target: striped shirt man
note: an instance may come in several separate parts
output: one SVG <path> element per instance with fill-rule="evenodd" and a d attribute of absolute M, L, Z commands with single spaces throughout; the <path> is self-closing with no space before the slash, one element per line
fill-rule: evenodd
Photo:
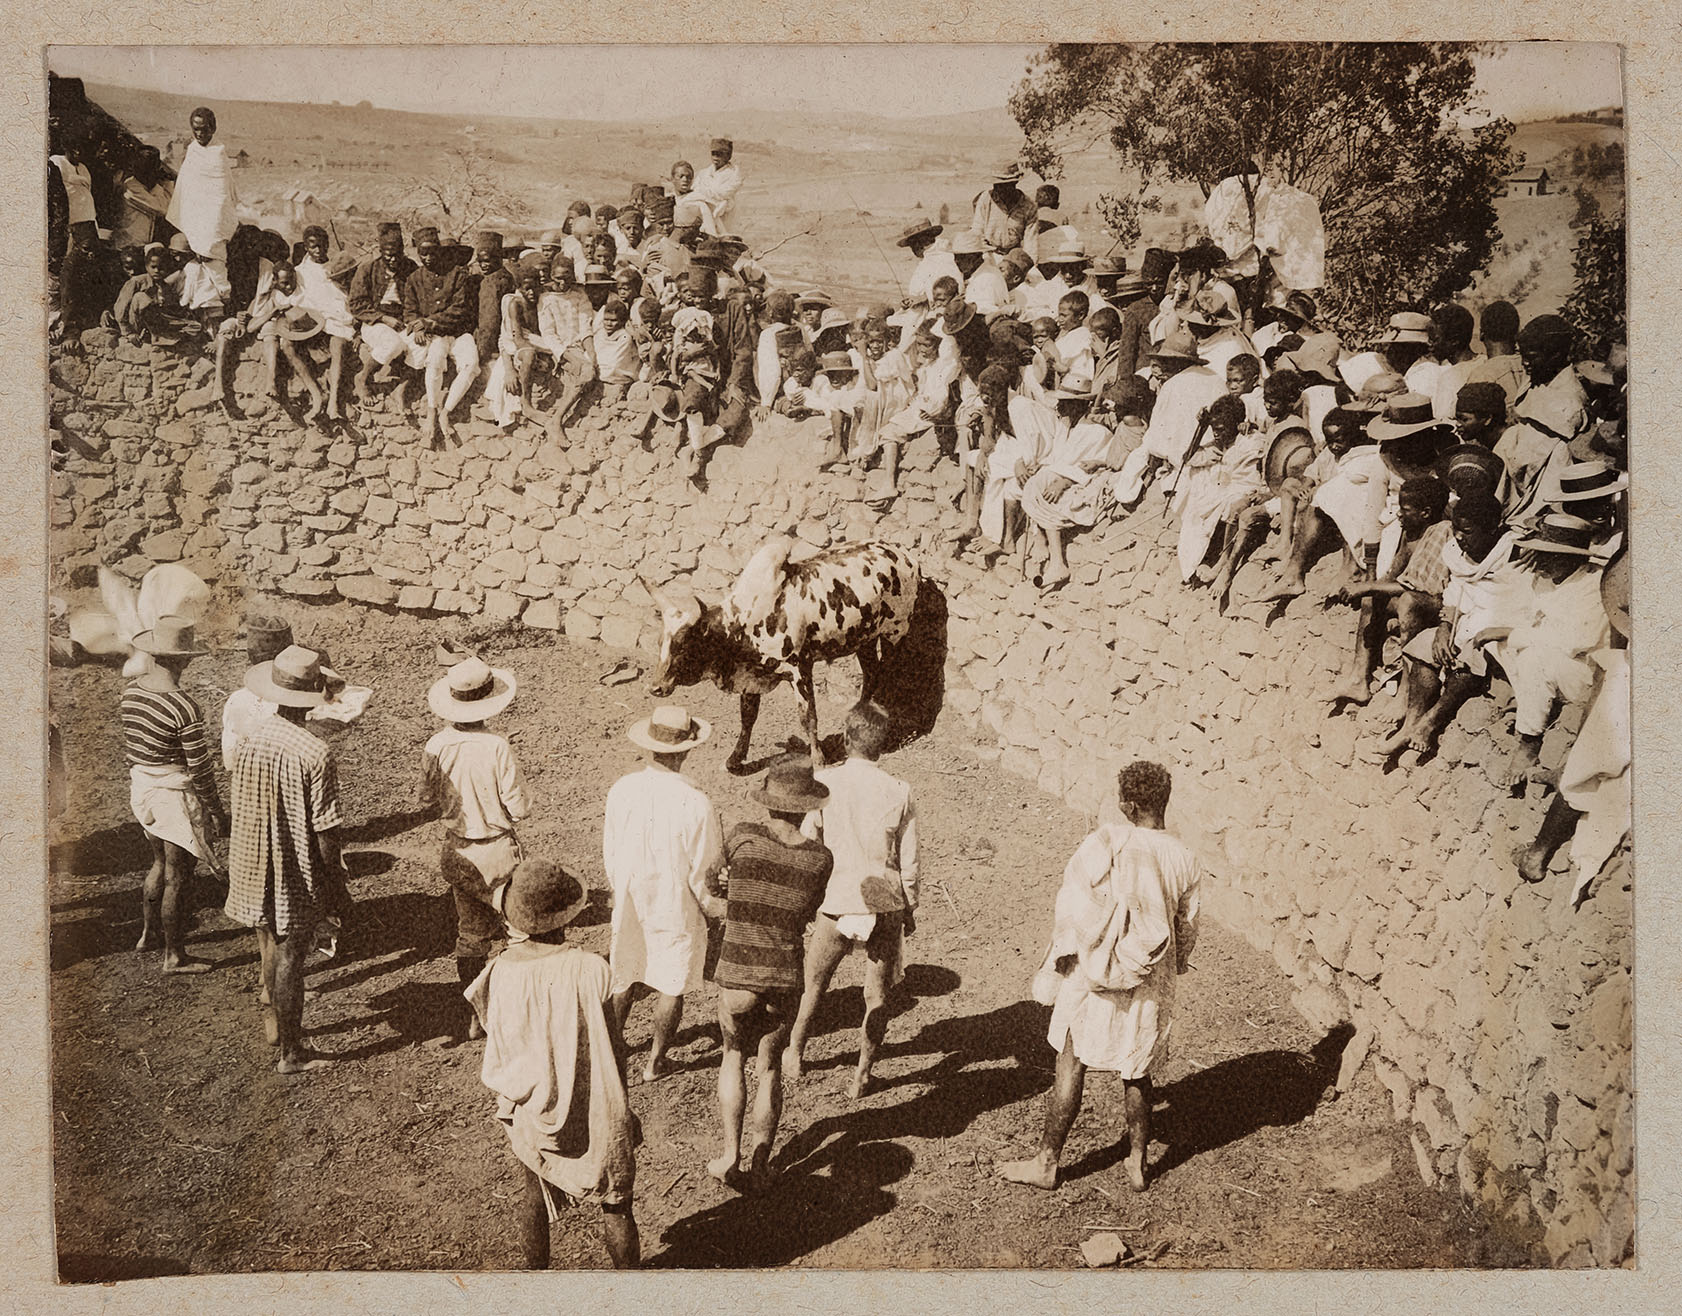
<path fill-rule="evenodd" d="M 202 713 L 195 700 L 183 692 L 154 690 L 131 684 L 124 692 L 120 704 L 120 719 L 128 764 L 148 768 L 183 767 L 192 779 L 194 790 L 205 799 L 214 800 L 219 797 Z"/>
<path fill-rule="evenodd" d="M 297 931 L 308 935 L 331 906 L 330 885 L 336 876 L 326 870 L 317 837 L 341 824 L 336 766 L 329 748 L 304 728 L 278 715 L 264 720 L 236 749 L 231 785 L 232 825 L 229 841 L 229 893 L 224 913 L 246 926 L 269 928 L 278 939 Z"/>
<path fill-rule="evenodd" d="M 778 840 L 761 824 L 745 823 L 733 828 L 725 844 L 728 878 L 726 923 L 715 982 L 722 988 L 762 992 L 798 991 L 802 983 L 802 936 L 826 890 L 834 861 L 827 847 L 815 840 L 794 848 Z"/>

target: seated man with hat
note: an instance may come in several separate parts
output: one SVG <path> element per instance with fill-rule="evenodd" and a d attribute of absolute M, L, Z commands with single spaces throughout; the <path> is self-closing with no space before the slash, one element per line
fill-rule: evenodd
<path fill-rule="evenodd" d="M 1174 474 L 1203 437 L 1202 415 L 1207 406 L 1227 391 L 1224 375 L 1208 368 L 1189 329 L 1177 329 L 1150 358 L 1160 383 L 1150 422 L 1139 445 L 1132 451 L 1111 486 L 1115 501 L 1126 508 L 1136 504 L 1154 475 L 1162 468 Z"/>
<path fill-rule="evenodd" d="M 400 360 L 406 361 L 416 345 L 404 322 L 403 290 L 408 278 L 418 266 L 405 252 L 401 226 L 395 222 L 382 222 L 378 229 L 378 254 L 361 263 L 352 275 L 348 295 L 349 308 L 361 327 L 360 365 L 353 384 L 357 400 L 364 407 L 372 407 L 374 400 L 367 385 L 376 366 L 388 367 Z M 424 352 L 413 365 L 415 369 L 425 364 Z"/>
<path fill-rule="evenodd" d="M 993 264 L 979 240 L 971 233 L 965 232 L 953 236 L 951 249 L 964 298 L 974 304 L 981 315 L 988 316 L 1008 307 L 1010 300 L 1003 275 L 998 267 Z"/>
<path fill-rule="evenodd" d="M 202 713 L 196 701 L 181 689 L 181 678 L 192 659 L 211 652 L 197 641 L 193 622 L 182 616 L 167 616 L 133 638 L 133 648 L 152 659 L 146 670 L 125 688 L 119 708 L 125 754 L 130 766 L 130 806 L 150 845 L 153 860 L 143 883 L 143 923 L 137 951 L 161 946 L 165 974 L 205 973 L 212 965 L 185 952 L 180 905 L 198 859 L 221 875 L 214 845 L 216 833 L 227 831 L 228 819 L 216 782 Z"/>
<path fill-rule="evenodd" d="M 1515 550 L 1528 556 L 1528 568 L 1520 577 L 1520 584 L 1501 598 L 1491 623 L 1478 638 L 1488 642 L 1488 653 L 1504 672 L 1513 689 L 1516 741 L 1505 781 L 1509 787 L 1518 787 L 1528 779 L 1549 780 L 1537 769 L 1543 736 L 1562 704 L 1587 705 L 1601 672 L 1592 657 L 1610 642 L 1610 630 L 1601 588 L 1604 559 L 1596 555 L 1597 529 L 1591 521 L 1568 513 L 1552 512 L 1541 517 L 1536 527 L 1515 543 Z"/>
<path fill-rule="evenodd" d="M 546 1269 L 550 1261 L 550 1232 L 564 1205 L 600 1205 L 603 1242 L 616 1269 L 640 1264 L 640 1238 L 633 1212 L 636 1150 L 642 1139 L 640 1124 L 628 1103 L 625 1043 L 611 1003 L 611 970 L 602 957 L 566 942 L 564 932 L 591 904 L 591 889 L 553 861 L 527 860 L 516 865 L 506 883 L 502 905 L 511 944 L 465 991 L 479 1032 L 486 1040 L 480 1078 L 497 1097 L 496 1115 L 524 1172 L 519 1216 L 521 1249 L 527 1269 Z"/>
<path fill-rule="evenodd" d="M 975 196 L 969 230 L 989 250 L 1002 253 L 1023 245 L 1027 231 L 1037 218 L 1038 209 L 1033 198 L 1022 192 L 1019 186 L 1023 173 L 1021 164 L 1013 160 L 1001 165 L 995 173 L 990 188 Z"/>
<path fill-rule="evenodd" d="M 306 712 L 327 702 L 326 680 L 318 652 L 293 645 L 247 671 L 245 686 L 278 708 L 238 744 L 231 776 L 232 822 L 229 843 L 229 891 L 224 911 L 231 920 L 256 929 L 267 1005 L 264 1010 L 265 1038 L 281 1051 L 276 1067 L 284 1074 L 321 1068 L 329 1061 L 310 1052 L 303 1044 L 304 964 L 321 922 L 341 913 L 348 901 L 338 828 L 342 825 L 335 758 L 327 745 L 304 729 Z"/>
<path fill-rule="evenodd" d="M 641 271 L 647 256 L 644 244 L 647 236 L 646 217 L 641 205 L 631 204 L 619 209 L 614 219 L 608 223 L 607 233 L 614 239 L 618 260 L 631 264 Z"/>
<path fill-rule="evenodd" d="M 428 706 L 436 717 L 450 725 L 432 735 L 422 751 L 420 808 L 442 820 L 444 837 L 439 869 L 452 894 L 457 922 L 455 953 L 459 981 L 466 988 L 483 972 L 495 942 L 504 936 L 501 902 L 508 882 L 523 856 L 513 828 L 530 813 L 531 802 L 524 779 L 506 739 L 485 729 L 484 723 L 507 708 L 517 689 L 512 671 L 492 668 L 475 656 L 457 663 L 428 689 Z M 475 1019 L 461 1021 L 467 1038 L 484 1036 Z"/>
<path fill-rule="evenodd" d="M 1426 315 L 1412 311 L 1396 313 L 1390 317 L 1386 328 L 1371 343 L 1368 350 L 1341 361 L 1337 367 L 1344 381 L 1353 392 L 1359 393 L 1371 376 L 1387 370 L 1405 378 L 1412 367 L 1430 351 L 1430 319 Z"/>
<path fill-rule="evenodd" d="M 707 1164 L 708 1174 L 733 1187 L 763 1188 L 770 1176 L 770 1160 L 783 1103 L 783 1058 L 801 1001 L 804 931 L 819 911 L 833 868 L 833 857 L 823 842 L 801 834 L 805 816 L 823 808 L 831 792 L 814 778 L 808 754 L 780 758 L 748 794 L 769 813 L 764 822 L 742 822 L 730 830 L 724 845 L 727 879 L 723 939 L 714 978 L 719 990 L 718 1017 L 724 1051 L 717 1084 L 723 1136 L 722 1153 Z M 746 1056 L 756 1052 L 758 1084 L 748 1142 L 742 1145 L 746 1104 Z"/>
<path fill-rule="evenodd" d="M 918 263 L 906 283 L 901 305 L 906 308 L 925 308 L 931 303 L 933 286 L 937 278 L 948 277 L 961 281 L 955 258 L 947 247 L 937 241 L 943 232 L 943 226 L 921 218 L 906 227 L 895 244 L 907 248 Z M 906 335 L 913 326 L 913 317 L 905 321 Z"/>

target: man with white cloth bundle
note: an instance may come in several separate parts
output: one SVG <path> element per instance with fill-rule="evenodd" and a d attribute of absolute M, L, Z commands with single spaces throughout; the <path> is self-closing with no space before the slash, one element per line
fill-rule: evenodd
<path fill-rule="evenodd" d="M 224 146 L 211 144 L 217 127 L 215 114 L 207 107 L 194 108 L 189 121 L 193 138 L 180 165 L 165 219 L 182 233 L 197 260 L 186 267 L 181 298 L 188 309 L 199 310 L 224 307 L 231 292 L 227 267 L 227 241 L 235 232 L 237 198 Z"/>
<path fill-rule="evenodd" d="M 711 724 L 679 706 L 662 706 L 627 730 L 628 739 L 649 753 L 648 765 L 617 780 L 606 800 L 603 847 L 604 867 L 614 893 L 611 930 L 612 1008 L 619 1028 L 623 1031 L 638 986 L 657 992 L 649 1055 L 642 1072 L 643 1082 L 652 1081 L 664 1072 L 666 1053 L 681 1021 L 684 995 L 702 985 L 707 943 L 707 919 L 722 920 L 727 904 L 715 886 L 723 870 L 722 830 L 712 802 L 680 772 L 687 753 L 710 738 Z"/>
<path fill-rule="evenodd" d="M 1192 850 L 1163 829 L 1171 788 L 1171 774 L 1158 764 L 1137 760 L 1119 773 L 1119 804 L 1127 822 L 1102 825 L 1085 839 L 1068 864 L 1056 903 L 1053 942 L 1032 986 L 1035 1001 L 1053 1006 L 1047 1041 L 1058 1051 L 1055 1083 L 1048 1099 L 1042 1141 L 1035 1157 L 997 1166 L 1002 1178 L 1049 1190 L 1056 1188 L 1059 1160 L 1080 1106 L 1087 1067 L 1118 1074 L 1123 1079 L 1129 1148 L 1125 1166 L 1131 1189 L 1144 1192 L 1152 1099 L 1151 1073 L 1167 1056 L 1178 975 L 1185 973 L 1198 931 L 1200 868 Z"/>

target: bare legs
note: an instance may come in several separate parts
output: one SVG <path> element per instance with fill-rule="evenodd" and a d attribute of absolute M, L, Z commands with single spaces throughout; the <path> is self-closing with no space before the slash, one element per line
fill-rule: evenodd
<path fill-rule="evenodd" d="M 264 1010 L 265 1034 L 271 1044 L 279 1047 L 281 1054 L 276 1067 L 280 1073 L 300 1073 L 325 1067 L 330 1061 L 307 1050 L 303 1045 L 304 963 L 309 947 L 309 936 L 296 930 L 284 938 L 277 938 L 269 928 L 258 927 L 257 932 L 264 989 L 270 1003 Z"/>
<path fill-rule="evenodd" d="M 718 1091 L 723 1139 L 721 1154 L 708 1163 L 708 1174 L 735 1188 L 744 1187 L 742 1162 L 748 1165 L 746 1186 L 762 1188 L 770 1176 L 769 1162 L 783 1105 L 782 1062 L 798 1000 L 794 992 L 763 993 L 720 989 L 719 1019 L 724 1051 L 718 1082 Z M 749 1142 L 744 1154 L 742 1138 L 746 1101 L 746 1052 L 756 1047 L 757 1086 Z"/>
<path fill-rule="evenodd" d="M 531 1169 L 522 1164 L 523 1184 L 520 1209 L 519 1228 L 524 1265 L 529 1269 L 547 1269 L 550 1262 L 550 1223 L 547 1203 L 541 1181 Z M 640 1238 L 630 1202 L 621 1207 L 603 1208 L 601 1236 L 616 1269 L 636 1268 L 640 1263 Z"/>
<path fill-rule="evenodd" d="M 1072 1041 L 1066 1039 L 1064 1049 L 1059 1054 L 1053 1088 L 1048 1096 L 1040 1147 L 1036 1155 L 1026 1160 L 1000 1163 L 997 1170 L 1004 1179 L 1048 1190 L 1056 1188 L 1061 1156 L 1068 1136 L 1081 1105 L 1086 1068 L 1075 1055 Z M 1124 1165 L 1130 1186 L 1135 1192 L 1144 1192 L 1147 1183 L 1145 1157 L 1150 1135 L 1150 1113 L 1153 1096 L 1151 1081 L 1148 1076 L 1124 1080 L 1124 1099 L 1129 1149 Z"/>
<path fill-rule="evenodd" d="M 143 926 L 136 950 L 163 948 L 163 971 L 168 974 L 196 974 L 208 971 L 212 966 L 209 962 L 186 954 L 181 926 L 181 902 L 187 884 L 194 870 L 195 857 L 184 848 L 147 833 L 153 852 L 153 861 L 143 882 Z"/>
<path fill-rule="evenodd" d="M 649 1055 L 642 1073 L 642 1081 L 650 1082 L 668 1072 L 667 1052 L 681 1022 L 684 1000 L 683 996 L 654 993 L 656 999 L 653 1013 L 652 1034 Z M 634 999 L 649 992 L 645 986 L 637 984 L 611 997 L 611 1004 L 617 1024 L 622 1034 Z"/>
<path fill-rule="evenodd" d="M 867 950 L 870 956 L 866 968 L 864 986 L 865 1015 L 860 1031 L 859 1058 L 849 1086 L 849 1096 L 856 1100 L 869 1092 L 873 1067 L 886 1033 L 889 1018 L 888 1009 L 889 976 L 893 966 L 890 938 L 897 940 L 900 928 L 893 914 L 880 915 Z M 850 950 L 849 941 L 839 933 L 834 918 L 821 914 L 815 919 L 805 959 L 805 981 L 799 1008 L 783 1058 L 783 1069 L 791 1081 L 799 1081 L 803 1072 L 805 1048 L 815 1013 L 839 963 Z"/>
<path fill-rule="evenodd" d="M 1441 677 L 1435 668 L 1410 656 L 1405 660 L 1408 712 L 1400 728 L 1377 748 L 1378 758 L 1387 758 L 1408 748 L 1423 752 L 1431 750 L 1462 704 L 1483 688 L 1486 678 L 1464 671 L 1452 671 Z"/>
<path fill-rule="evenodd" d="M 805 956 L 803 992 L 783 1062 L 783 1070 L 791 1081 L 799 1081 L 802 1076 L 805 1046 L 817 1007 L 838 966 L 848 951 L 847 941 L 838 933 L 834 919 L 820 913 L 814 920 Z"/>

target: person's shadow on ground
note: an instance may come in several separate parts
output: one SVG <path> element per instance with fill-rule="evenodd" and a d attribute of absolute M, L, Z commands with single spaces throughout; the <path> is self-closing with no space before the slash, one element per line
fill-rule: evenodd
<path fill-rule="evenodd" d="M 1159 1176 L 1197 1156 L 1237 1141 L 1263 1128 L 1295 1125 L 1312 1113 L 1336 1079 L 1343 1050 L 1354 1030 L 1346 1023 L 1331 1030 L 1306 1053 L 1274 1049 L 1229 1059 L 1189 1074 L 1156 1089 L 1151 1125 L 1152 1143 L 1165 1147 L 1152 1160 L 1152 1176 Z M 1060 1179 L 1066 1182 L 1097 1173 L 1119 1163 L 1127 1151 L 1126 1138 L 1119 1133 L 1115 1141 L 1062 1168 Z"/>

